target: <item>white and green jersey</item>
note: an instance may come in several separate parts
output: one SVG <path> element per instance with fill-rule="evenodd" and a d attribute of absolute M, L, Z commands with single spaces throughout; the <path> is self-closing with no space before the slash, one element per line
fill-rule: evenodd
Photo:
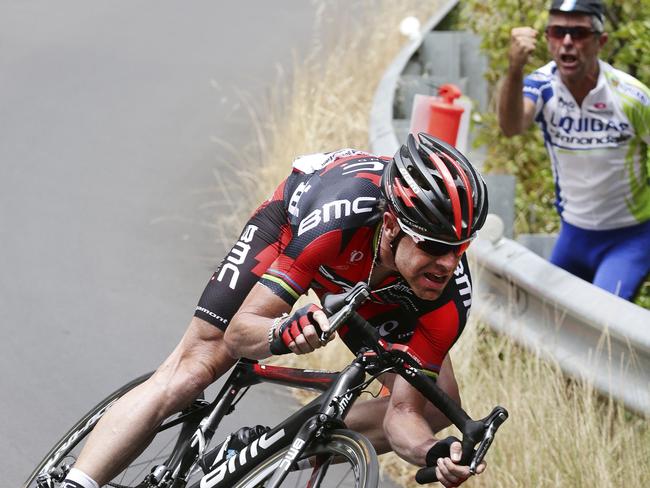
<path fill-rule="evenodd" d="M 564 221 L 584 229 L 600 230 L 626 227 L 650 220 L 650 187 L 648 147 L 650 143 L 650 90 L 635 78 L 601 61 L 597 85 L 586 97 L 580 107 L 561 80 L 555 62 L 550 62 L 524 79 L 524 95 L 536 103 L 535 119 L 543 132 L 546 146 L 552 162 L 556 188 L 556 206 Z"/>

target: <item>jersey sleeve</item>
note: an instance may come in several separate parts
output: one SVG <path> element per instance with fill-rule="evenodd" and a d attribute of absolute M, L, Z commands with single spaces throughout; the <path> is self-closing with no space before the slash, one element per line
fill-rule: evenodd
<path fill-rule="evenodd" d="M 650 89 L 641 82 L 630 76 L 626 76 L 616 88 L 620 96 L 622 103 L 622 109 L 632 125 L 637 136 L 643 140 L 646 144 L 650 144 Z"/>
<path fill-rule="evenodd" d="M 340 234 L 336 232 L 329 232 L 306 244 L 296 256 L 291 256 L 285 252 L 281 253 L 261 277 L 260 282 L 289 304 L 293 305 L 298 298 L 308 290 L 309 286 L 317 272 L 320 264 L 328 261 L 335 256 L 340 246 Z M 291 249 L 295 243 L 295 239 L 291 239 L 286 244 L 285 249 Z"/>
<path fill-rule="evenodd" d="M 524 78 L 523 83 L 523 96 L 531 100 L 535 105 L 535 116 L 537 116 L 546 102 L 552 97 L 552 86 L 550 80 L 550 76 L 544 71 L 550 67 L 546 66 L 545 67 L 532 73 Z"/>
<path fill-rule="evenodd" d="M 386 162 L 366 153 L 346 149 L 332 153 L 303 156 L 294 162 L 294 173 L 284 189 L 283 201 L 287 212 L 287 224 L 282 235 L 281 252 L 262 276 L 259 282 L 291 305 L 307 290 L 322 266 L 335 264 L 348 243 L 363 229 L 373 228 L 382 214 L 377 209 L 382 196 L 377 181 Z"/>
<path fill-rule="evenodd" d="M 436 374 L 439 373 L 443 360 L 460 335 L 464 325 L 461 321 L 461 317 L 454 302 L 450 301 L 445 305 L 420 317 L 418 324 L 413 335 L 407 345 L 412 349 L 423 362 L 423 368 Z"/>

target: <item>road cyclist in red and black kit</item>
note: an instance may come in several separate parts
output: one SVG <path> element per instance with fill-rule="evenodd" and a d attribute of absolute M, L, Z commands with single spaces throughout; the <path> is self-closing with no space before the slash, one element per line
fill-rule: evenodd
<path fill-rule="evenodd" d="M 437 377 L 437 385 L 459 403 L 460 396 L 448 352 L 465 327 L 472 299 L 472 285 L 465 251 L 485 220 L 488 209 L 487 187 L 479 173 L 458 150 L 426 134 L 410 137 L 392 159 L 350 149 L 300 157 L 294 162 L 292 172 L 251 216 L 240 237 L 207 284 L 187 331 L 177 347 L 150 378 L 114 403 L 95 427 L 66 480 L 66 488 L 96 488 L 105 484 L 142 450 L 161 421 L 180 410 L 234 365 L 238 358 L 263 359 L 277 353 L 305 354 L 324 346 L 318 334 L 329 329 L 328 318 L 316 303 L 291 310 L 297 299 L 311 288 L 320 296 L 329 292 L 339 293 L 362 281 L 369 285 L 372 295 L 357 311 L 389 342 L 408 345 L 419 357 L 425 369 Z M 393 450 L 401 457 L 417 466 L 437 465 L 436 474 L 444 486 L 458 486 L 470 476 L 469 467 L 460 464 L 461 443 L 450 441 L 449 456 L 433 462 L 432 448 L 438 441 L 434 434 L 449 424 L 447 418 L 400 376 L 385 381 L 391 395 L 355 403 L 346 419 L 347 427 L 367 435 L 379 453 Z M 345 325 L 338 333 L 353 352 L 360 347 L 353 334 L 346 334 Z M 485 470 L 484 462 L 476 470 L 477 475 Z"/>

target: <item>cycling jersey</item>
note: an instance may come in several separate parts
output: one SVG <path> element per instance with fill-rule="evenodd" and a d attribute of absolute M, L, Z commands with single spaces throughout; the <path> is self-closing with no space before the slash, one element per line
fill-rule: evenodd
<path fill-rule="evenodd" d="M 650 141 L 650 92 L 647 87 L 631 76 L 601 61 L 597 84 L 579 105 L 562 81 L 554 60 L 524 79 L 524 95 L 536 103 L 535 120 L 540 126 L 552 164 L 556 186 L 556 206 L 563 220 L 581 229 L 602 230 L 631 226 L 650 220 L 650 186 L 647 145 Z"/>
<path fill-rule="evenodd" d="M 346 149 L 332 153 L 303 156 L 294 162 L 292 173 L 277 188 L 271 197 L 258 208 L 245 227 L 239 239 L 210 280 L 197 306 L 195 315 L 224 330 L 255 283 L 266 287 L 291 305 L 311 287 L 320 296 L 327 292 L 341 293 L 360 281 L 367 281 L 376 257 L 383 213 L 382 196 L 379 183 L 384 167 L 389 160 L 351 149 Z M 419 299 L 402 278 L 393 275 L 374 287 L 371 300 L 359 308 L 358 312 L 379 330 L 380 334 L 390 342 L 408 344 L 424 362 L 427 369 L 438 372 L 443 359 L 464 328 L 471 303 L 471 277 L 464 255 L 453 278 L 438 299 L 431 301 Z M 344 327 L 340 333 L 347 345 L 355 352 L 360 346 Z"/>

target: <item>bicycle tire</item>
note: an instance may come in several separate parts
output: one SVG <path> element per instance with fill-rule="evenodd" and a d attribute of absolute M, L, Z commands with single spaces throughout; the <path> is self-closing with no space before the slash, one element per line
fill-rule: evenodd
<path fill-rule="evenodd" d="M 359 433 L 345 429 L 339 429 L 329 433 L 326 439 L 313 442 L 301 459 L 318 459 L 322 462 L 317 469 L 312 467 L 305 469 L 292 471 L 282 484 L 283 487 L 346 488 L 377 488 L 379 481 L 379 468 L 376 452 L 368 439 Z M 233 485 L 232 488 L 263 488 L 290 447 L 286 447 L 277 451 L 264 460 Z M 333 456 L 337 456 L 337 463 L 329 465 Z M 197 483 L 193 488 L 199 488 Z"/>
<path fill-rule="evenodd" d="M 72 464 L 76 460 L 77 448 L 81 448 L 82 442 L 92 430 L 111 404 L 131 390 L 148 379 L 154 372 L 150 372 L 135 379 L 116 390 L 96 405 L 73 426 L 54 446 L 37 466 L 24 484 L 22 488 L 36 488 L 38 476 L 64 465 Z M 178 425 L 166 430 L 163 437 L 171 438 L 168 442 L 159 440 L 163 433 L 159 431 L 147 449 L 121 473 L 105 486 L 120 488 L 134 487 L 141 483 L 145 475 L 149 473 L 149 467 L 169 454 L 163 453 L 160 447 L 164 442 L 170 451 L 174 445 L 174 439 L 178 438 L 180 430 L 185 424 L 180 422 Z M 148 455 L 152 457 L 147 465 L 144 460 Z M 157 450 L 156 454 L 151 454 L 153 445 L 153 451 Z M 133 472 L 134 467 L 138 468 L 137 473 Z M 60 483 L 56 482 L 53 486 L 58 487 Z"/>

